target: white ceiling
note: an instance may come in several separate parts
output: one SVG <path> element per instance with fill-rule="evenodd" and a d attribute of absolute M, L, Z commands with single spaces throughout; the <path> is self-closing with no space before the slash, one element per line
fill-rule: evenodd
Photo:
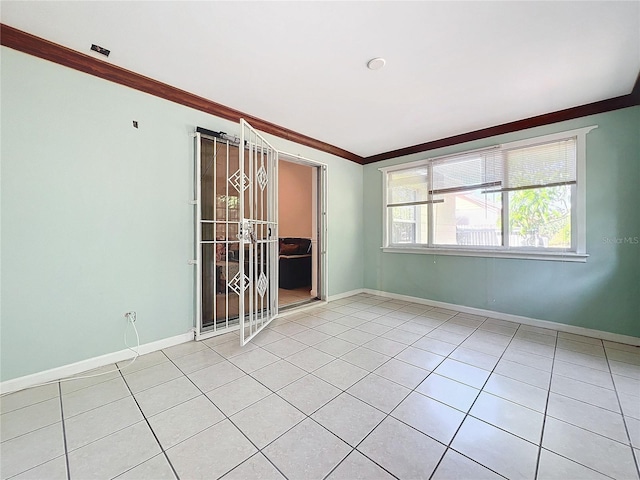
<path fill-rule="evenodd" d="M 367 156 L 630 93 L 640 70 L 640 2 L 599 1 L 595 2 L 406 2 L 402 1 L 310 2 L 236 2 L 10 1 L 1 1 L 1 22 L 89 55 L 92 42 L 112 51 L 106 61 L 363 156 Z M 384 70 L 368 71 L 366 61 L 380 55 L 388 60 Z"/>

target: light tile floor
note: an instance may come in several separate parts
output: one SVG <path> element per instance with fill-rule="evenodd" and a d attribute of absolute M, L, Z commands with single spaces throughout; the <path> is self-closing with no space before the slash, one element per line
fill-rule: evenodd
<path fill-rule="evenodd" d="M 1 397 L 1 479 L 127 478 L 132 479 L 196 478 L 255 479 L 436 479 L 637 479 L 640 454 L 640 351 L 637 347 L 362 294 L 274 321 L 251 345 L 240 349 L 236 333 L 184 344 L 141 357 L 121 372 L 38 387 Z"/>

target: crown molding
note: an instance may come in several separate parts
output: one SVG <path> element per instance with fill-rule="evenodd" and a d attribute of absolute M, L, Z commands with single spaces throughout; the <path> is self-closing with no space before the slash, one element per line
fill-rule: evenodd
<path fill-rule="evenodd" d="M 364 165 L 376 162 L 454 145 L 531 128 L 634 106 L 640 105 L 640 73 L 637 78 L 632 92 L 626 95 L 536 116 L 449 137 L 364 157 L 332 145 L 220 104 L 142 75 L 125 69 L 30 34 L 4 24 L 0 24 L 0 44 L 7 47 L 119 84 L 222 118 L 236 122 L 243 118 L 260 131 Z"/>
<path fill-rule="evenodd" d="M 639 75 L 633 90 L 630 94 L 558 111 L 503 124 L 416 145 L 378 154 L 364 158 L 363 164 L 367 164 L 450 146 L 536 127 L 615 110 L 633 106 L 640 105 L 640 75 Z"/>
<path fill-rule="evenodd" d="M 0 44 L 9 48 L 122 85 L 201 111 L 229 120 L 237 122 L 243 117 L 256 129 L 275 136 L 359 163 L 363 161 L 362 157 L 348 151 L 264 120 L 247 114 L 150 78 L 38 37 L 4 24 L 0 24 Z"/>

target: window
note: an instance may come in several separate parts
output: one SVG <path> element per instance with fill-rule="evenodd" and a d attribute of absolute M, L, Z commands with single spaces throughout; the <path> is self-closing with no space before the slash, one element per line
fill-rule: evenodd
<path fill-rule="evenodd" d="M 488 148 L 381 169 L 384 175 L 385 225 L 384 250 L 398 252 L 439 252 L 447 254 L 501 256 L 585 261 L 586 256 L 585 241 L 585 195 L 584 174 L 586 134 L 596 126 L 520 141 Z"/>

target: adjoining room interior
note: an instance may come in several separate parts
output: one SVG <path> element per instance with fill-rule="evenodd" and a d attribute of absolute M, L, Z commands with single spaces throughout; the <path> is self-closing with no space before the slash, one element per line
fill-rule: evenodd
<path fill-rule="evenodd" d="M 3 0 L 0 10 L 1 133 L 0 220 L 0 480 L 168 479 L 283 480 L 640 479 L 640 1 L 514 2 L 216 2 L 62 2 Z"/>

